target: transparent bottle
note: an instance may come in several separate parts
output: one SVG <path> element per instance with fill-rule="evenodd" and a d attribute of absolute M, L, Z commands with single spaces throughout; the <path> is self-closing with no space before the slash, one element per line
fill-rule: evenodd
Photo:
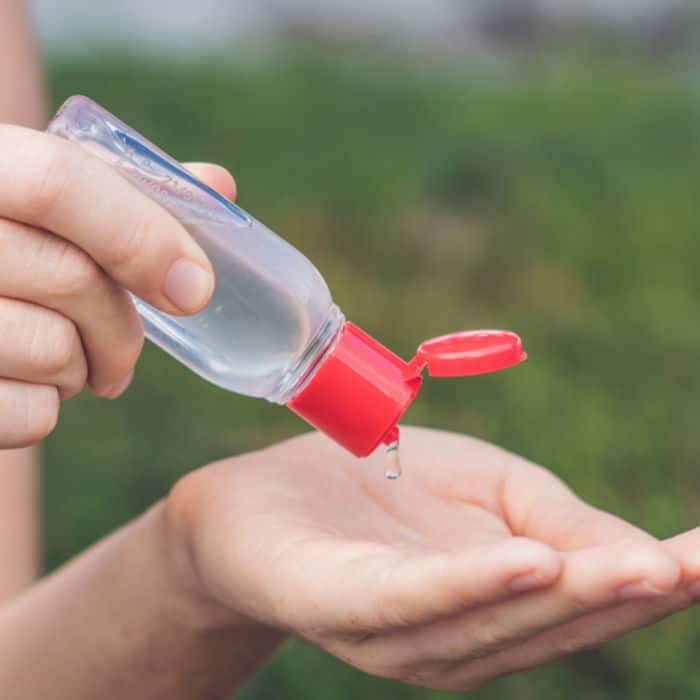
<path fill-rule="evenodd" d="M 188 318 L 166 315 L 140 300 L 134 299 L 148 338 L 209 381 L 231 391 L 284 404 L 294 395 L 324 349 L 334 340 L 343 324 L 343 316 L 333 303 L 328 287 L 315 267 L 300 252 L 234 204 L 206 186 L 166 154 L 88 98 L 76 96 L 69 99 L 49 125 L 49 132 L 77 142 L 117 169 L 128 180 L 175 216 L 206 251 L 216 274 L 216 289 L 207 309 Z"/>
<path fill-rule="evenodd" d="M 149 339 L 207 380 L 227 390 L 286 405 L 358 456 L 366 456 L 382 442 L 394 444 L 398 436 L 396 425 L 418 392 L 424 366 L 437 376 L 453 376 L 497 370 L 524 359 L 519 337 L 501 331 L 451 335 L 425 343 L 409 364 L 345 319 L 333 300 L 324 279 L 305 256 L 250 215 L 195 178 L 176 161 L 86 96 L 75 96 L 68 99 L 50 123 L 48 132 L 77 143 L 109 164 L 137 188 L 162 206 L 184 225 L 210 258 L 216 277 L 216 290 L 207 308 L 193 316 L 170 316 L 133 297 Z"/>

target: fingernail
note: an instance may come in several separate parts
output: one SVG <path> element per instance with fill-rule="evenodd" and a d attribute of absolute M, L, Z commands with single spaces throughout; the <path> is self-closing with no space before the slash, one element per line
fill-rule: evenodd
<path fill-rule="evenodd" d="M 124 393 L 129 386 L 133 378 L 133 372 L 130 372 L 124 379 L 106 388 L 104 392 L 104 397 L 110 399 L 116 399 Z"/>
<path fill-rule="evenodd" d="M 622 600 L 631 600 L 657 597 L 666 593 L 666 591 L 658 588 L 646 580 L 641 582 L 631 583 L 622 586 L 618 591 L 618 597 Z"/>
<path fill-rule="evenodd" d="M 541 575 L 533 573 L 529 574 L 517 576 L 510 580 L 509 587 L 512 591 L 520 593 L 539 588 L 549 584 L 551 581 L 543 579 Z"/>
<path fill-rule="evenodd" d="M 687 586 L 687 590 L 690 596 L 694 598 L 700 599 L 700 580 L 696 580 Z"/>
<path fill-rule="evenodd" d="M 186 313 L 198 311 L 203 307 L 210 297 L 214 282 L 213 275 L 204 267 L 186 258 L 182 258 L 175 262 L 168 273 L 163 290 L 168 299 L 179 309 Z"/>

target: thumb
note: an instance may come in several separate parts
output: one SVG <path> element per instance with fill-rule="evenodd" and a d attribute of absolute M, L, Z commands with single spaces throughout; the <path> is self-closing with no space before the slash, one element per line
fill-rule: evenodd
<path fill-rule="evenodd" d="M 237 195 L 237 186 L 235 180 L 228 170 L 221 166 L 209 163 L 187 163 L 183 166 L 196 177 L 210 187 L 226 198 L 231 200 L 235 200 Z"/>

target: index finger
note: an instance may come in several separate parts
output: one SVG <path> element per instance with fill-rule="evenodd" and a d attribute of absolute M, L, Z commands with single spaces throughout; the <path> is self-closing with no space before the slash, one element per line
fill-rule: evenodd
<path fill-rule="evenodd" d="M 51 135 L 4 124 L 0 129 L 0 217 L 9 218 L 48 230 L 83 249 L 116 281 L 145 301 L 165 312 L 173 314 L 194 313 L 205 306 L 213 293 L 214 281 L 212 267 L 205 254 L 183 226 L 169 213 L 130 184 L 109 166 L 76 145 Z"/>

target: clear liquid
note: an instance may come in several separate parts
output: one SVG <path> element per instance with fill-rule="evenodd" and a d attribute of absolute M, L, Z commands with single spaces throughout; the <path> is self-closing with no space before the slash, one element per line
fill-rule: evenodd
<path fill-rule="evenodd" d="M 319 329 L 330 305 L 327 295 L 322 295 L 327 300 L 326 309 L 322 310 L 292 295 L 279 279 L 274 279 L 267 270 L 254 268 L 248 260 L 241 260 L 229 242 L 239 231 L 226 230 L 226 225 L 207 222 L 205 227 L 192 224 L 186 226 L 198 240 L 208 238 L 207 249 L 216 274 L 216 289 L 209 305 L 204 311 L 189 317 L 174 317 L 157 311 L 141 301 L 136 301 L 149 338 L 192 369 L 224 388 L 253 396 L 265 396 L 274 393 L 282 375 L 296 364 Z M 307 283 L 310 289 L 314 284 L 310 278 Z"/>
<path fill-rule="evenodd" d="M 399 443 L 398 439 L 386 445 L 385 450 L 385 477 L 390 480 L 397 480 L 402 474 L 402 468 L 400 458 Z"/>

